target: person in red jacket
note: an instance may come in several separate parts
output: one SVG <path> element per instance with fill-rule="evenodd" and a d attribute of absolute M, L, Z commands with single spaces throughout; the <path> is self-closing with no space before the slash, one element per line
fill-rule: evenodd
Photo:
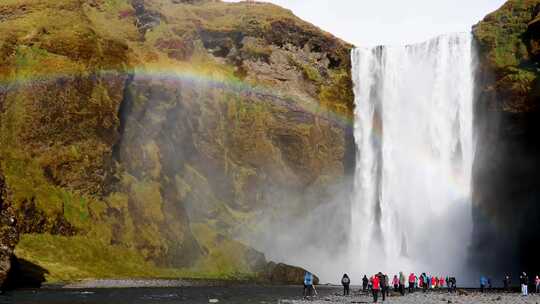
<path fill-rule="evenodd" d="M 439 279 L 439 287 L 442 288 L 443 288 L 445 283 L 445 279 L 441 276 Z"/>
<path fill-rule="evenodd" d="M 409 293 L 413 293 L 415 288 L 416 276 L 412 272 L 409 276 Z"/>
<path fill-rule="evenodd" d="M 380 288 L 380 279 L 378 275 L 374 275 L 372 278 L 373 285 L 372 287 L 372 291 L 374 303 L 376 303 L 378 300 L 378 295 Z"/>
<path fill-rule="evenodd" d="M 429 287 L 434 288 L 435 288 L 436 284 L 436 277 L 432 277 L 431 280 L 431 286 Z"/>

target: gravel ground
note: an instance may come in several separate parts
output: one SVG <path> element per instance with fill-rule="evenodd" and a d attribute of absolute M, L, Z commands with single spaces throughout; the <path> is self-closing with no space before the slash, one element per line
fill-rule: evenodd
<path fill-rule="evenodd" d="M 535 294 L 524 297 L 517 293 L 490 292 L 482 294 L 476 291 L 470 291 L 466 292 L 460 291 L 459 293 L 449 294 L 446 292 L 431 292 L 425 293 L 421 292 L 417 292 L 403 296 L 396 294 L 392 294 L 386 299 L 385 304 L 395 303 L 400 304 L 438 304 L 492 304 L 536 304 L 540 303 L 540 296 Z M 335 294 L 330 296 L 316 297 L 310 300 L 280 300 L 278 304 L 295 304 L 304 303 L 321 304 L 344 303 L 373 303 L 373 299 L 370 295 L 361 293 L 355 293 L 348 296 L 343 296 Z M 381 299 L 379 295 L 379 303 L 383 303 Z"/>

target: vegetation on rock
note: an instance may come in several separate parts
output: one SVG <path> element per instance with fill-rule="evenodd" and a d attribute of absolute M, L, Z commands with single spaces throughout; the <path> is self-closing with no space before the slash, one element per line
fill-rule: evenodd
<path fill-rule="evenodd" d="M 476 106 L 477 145 L 475 165 L 473 211 L 475 225 L 472 251 L 475 263 L 485 269 L 499 265 L 503 268 L 494 270 L 507 272 L 510 265 L 499 261 L 520 261 L 520 265 L 514 271 L 538 272 L 540 265 L 534 254 L 539 236 L 534 232 L 539 229 L 537 217 L 540 211 L 537 205 L 540 186 L 540 161 L 538 157 L 540 149 L 540 122 L 538 108 L 540 97 L 540 63 L 538 55 L 539 36 L 540 0 L 512 0 L 506 2 L 500 9 L 490 14 L 472 29 L 479 48 L 478 99 Z"/>
<path fill-rule="evenodd" d="M 536 24 L 540 11 L 540 1 L 534 0 L 513 0 L 507 2 L 498 10 L 490 14 L 473 28 L 474 35 L 478 42 L 481 55 L 481 67 L 492 71 L 495 75 L 494 86 L 488 89 L 495 90 L 500 104 L 491 106 L 510 112 L 520 112 L 537 110 L 540 88 L 538 80 L 540 69 L 535 49 L 538 44 L 538 29 Z"/>
<path fill-rule="evenodd" d="M 270 4 L 254 3 L 225 3 L 217 1 L 124 0 L 6 0 L 0 4 L 0 168 L 4 173 L 21 240 L 16 249 L 17 256 L 47 269 L 48 281 L 66 281 L 90 277 L 196 277 L 245 278 L 263 270 L 264 256 L 234 239 L 245 234 L 246 225 L 254 225 L 261 210 L 271 210 L 274 202 L 290 197 L 292 210 L 323 204 L 332 196 L 332 186 L 343 180 L 347 135 L 353 104 L 349 56 L 350 46 L 296 17 L 289 11 Z M 308 200 L 304 193 L 316 193 L 317 200 Z"/>

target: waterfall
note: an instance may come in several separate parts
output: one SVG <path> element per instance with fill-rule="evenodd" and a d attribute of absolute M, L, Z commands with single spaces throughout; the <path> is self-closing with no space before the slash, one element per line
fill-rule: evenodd
<path fill-rule="evenodd" d="M 394 274 L 398 272 L 428 272 L 438 275 L 458 275 L 463 271 L 472 229 L 471 207 L 471 173 L 474 149 L 473 144 L 473 55 L 470 33 L 441 36 L 424 43 L 400 47 L 357 48 L 352 53 L 355 102 L 355 118 L 354 133 L 357 149 L 353 200 L 351 206 L 351 265 L 356 276 L 382 271 Z"/>

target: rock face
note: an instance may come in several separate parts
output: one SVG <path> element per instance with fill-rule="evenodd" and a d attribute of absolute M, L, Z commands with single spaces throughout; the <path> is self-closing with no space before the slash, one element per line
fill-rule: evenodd
<path fill-rule="evenodd" d="M 221 276 L 259 272 L 266 263 L 264 255 L 233 239 L 244 238 L 260 229 L 257 224 L 270 213 L 277 218 L 285 212 L 298 215 L 332 200 L 335 188 L 342 185 L 354 154 L 350 124 L 353 102 L 349 55 L 350 46 L 274 5 L 258 3 L 223 3 L 219 1 L 121 0 L 117 1 L 36 0 L 0 3 L 0 167 L 5 173 L 5 183 L 12 193 L 12 209 L 22 236 L 16 251 L 18 256 L 48 270 L 48 280 L 69 280 L 86 277 L 121 276 L 178 276 L 171 269 Z M 41 252 L 45 245 L 51 251 Z"/>
<path fill-rule="evenodd" d="M 477 118 L 478 149 L 476 153 L 474 186 L 475 218 L 475 243 L 472 250 L 476 257 L 475 263 L 480 263 L 484 270 L 498 266 L 494 271 L 504 271 L 526 269 L 533 272 L 540 270 L 540 264 L 534 255 L 538 250 L 538 235 L 540 211 L 538 201 L 540 197 L 540 119 L 538 112 L 540 98 L 538 45 L 539 39 L 540 1 L 508 1 L 505 5 L 488 16 L 474 27 L 473 31 L 480 50 L 480 71 L 478 77 L 480 88 L 478 93 Z M 520 265 L 516 267 L 516 261 L 520 261 Z"/>
<path fill-rule="evenodd" d="M 13 259 L 13 253 L 15 246 L 18 241 L 18 233 L 16 228 L 16 224 L 13 212 L 8 203 L 8 194 L 4 178 L 0 170 L 0 289 L 5 282 L 12 267 L 11 263 Z"/>

